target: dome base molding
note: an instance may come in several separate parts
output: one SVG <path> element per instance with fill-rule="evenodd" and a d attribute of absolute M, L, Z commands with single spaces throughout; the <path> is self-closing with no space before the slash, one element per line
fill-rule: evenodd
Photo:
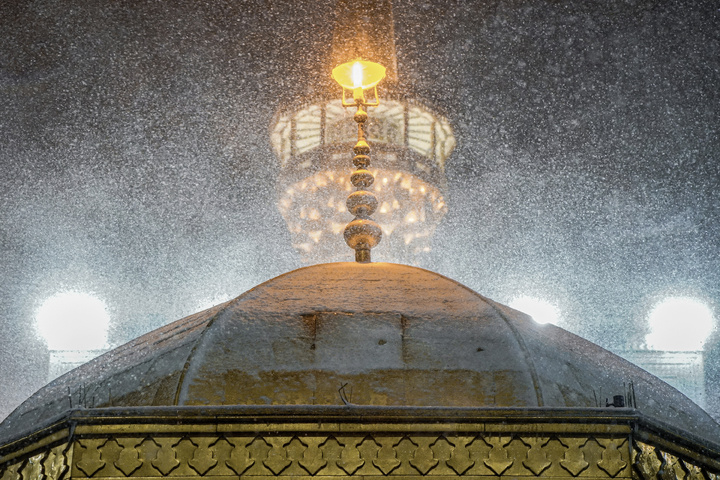
<path fill-rule="evenodd" d="M 5 445 L 0 452 L 0 480 L 99 478 L 152 478 L 167 477 L 227 479 L 240 477 L 267 480 L 277 477 L 326 480 L 342 478 L 393 477 L 400 480 L 420 477 L 485 479 L 501 477 L 522 477 L 655 480 L 659 478 L 684 480 L 719 479 L 720 464 L 717 450 L 664 426 L 655 424 L 633 409 L 469 409 L 343 406 L 247 407 L 113 408 L 76 410 L 30 437 Z"/>

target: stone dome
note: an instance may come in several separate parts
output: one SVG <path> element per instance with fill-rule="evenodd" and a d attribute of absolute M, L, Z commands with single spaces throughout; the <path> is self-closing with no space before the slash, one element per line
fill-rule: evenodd
<path fill-rule="evenodd" d="M 710 416 L 681 393 L 655 377 L 615 355 L 556 326 L 537 324 L 524 314 L 490 300 L 446 277 L 418 268 L 392 264 L 333 263 L 302 268 L 274 278 L 225 303 L 167 325 L 103 355 L 46 385 L 15 410 L 0 426 L 0 443 L 52 423 L 72 408 L 217 405 L 341 405 L 345 402 L 365 406 L 456 407 L 481 408 L 589 408 L 604 407 L 605 398 L 624 394 L 628 383 L 633 382 L 638 411 L 660 423 L 720 443 L 720 430 Z"/>

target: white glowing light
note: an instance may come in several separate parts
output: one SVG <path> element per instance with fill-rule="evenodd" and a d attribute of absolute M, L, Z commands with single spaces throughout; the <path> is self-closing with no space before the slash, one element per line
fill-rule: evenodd
<path fill-rule="evenodd" d="M 352 67 L 352 75 L 353 83 L 355 88 L 359 88 L 362 86 L 363 74 L 363 68 L 361 62 L 355 62 Z"/>
<path fill-rule="evenodd" d="M 36 312 L 36 330 L 45 341 L 50 350 L 97 350 L 106 348 L 110 318 L 105 303 L 99 299 L 89 294 L 77 292 L 63 292 L 54 295 L 46 300 Z"/>
<path fill-rule="evenodd" d="M 715 321 L 711 310 L 704 302 L 688 297 L 670 297 L 663 300 L 655 306 L 648 316 L 648 320 L 651 332 L 646 336 L 647 347 L 654 350 L 671 351 L 702 351 L 705 342 L 713 330 Z"/>
<path fill-rule="evenodd" d="M 509 306 L 515 309 L 523 312 L 531 316 L 537 323 L 544 324 L 550 323 L 557 325 L 560 321 L 560 311 L 556 306 L 545 300 L 539 298 L 527 296 L 521 296 L 515 298 L 509 302 Z"/>

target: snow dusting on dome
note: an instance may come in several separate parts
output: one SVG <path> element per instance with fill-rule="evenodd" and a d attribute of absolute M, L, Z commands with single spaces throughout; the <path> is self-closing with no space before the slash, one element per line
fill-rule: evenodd
<path fill-rule="evenodd" d="M 114 350 L 50 383 L 25 402 L 0 425 L 0 442 L 53 421 L 71 408 L 129 407 L 190 405 L 341 405 L 346 401 L 365 406 L 563 408 L 605 408 L 605 398 L 625 394 L 628 383 L 633 382 L 639 411 L 666 424 L 718 442 L 718 428 L 710 417 L 681 393 L 641 369 L 599 347 L 553 325 L 537 325 L 528 316 L 494 302 L 441 275 L 413 267 L 390 264 L 333 263 L 302 268 L 277 277 L 224 304 L 177 321 Z"/>

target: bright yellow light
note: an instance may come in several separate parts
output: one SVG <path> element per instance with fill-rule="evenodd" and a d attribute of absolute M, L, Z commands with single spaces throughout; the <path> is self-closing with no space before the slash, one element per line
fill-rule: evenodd
<path fill-rule="evenodd" d="M 366 90 L 374 87 L 386 76 L 386 70 L 384 66 L 373 62 L 358 60 L 359 61 L 349 62 L 335 67 L 332 72 L 332 78 L 344 88 L 351 90 L 359 88 Z"/>
<path fill-rule="evenodd" d="M 96 350 L 106 348 L 110 318 L 105 303 L 99 299 L 89 294 L 77 292 L 64 292 L 53 295 L 43 302 L 36 315 L 36 329 L 51 350 Z"/>
<path fill-rule="evenodd" d="M 648 320 L 651 331 L 646 337 L 647 347 L 654 350 L 671 351 L 701 351 L 706 340 L 713 330 L 715 322 L 712 312 L 706 304 L 698 300 L 688 297 L 670 297 L 663 300 L 655 306 L 648 316 Z"/>

